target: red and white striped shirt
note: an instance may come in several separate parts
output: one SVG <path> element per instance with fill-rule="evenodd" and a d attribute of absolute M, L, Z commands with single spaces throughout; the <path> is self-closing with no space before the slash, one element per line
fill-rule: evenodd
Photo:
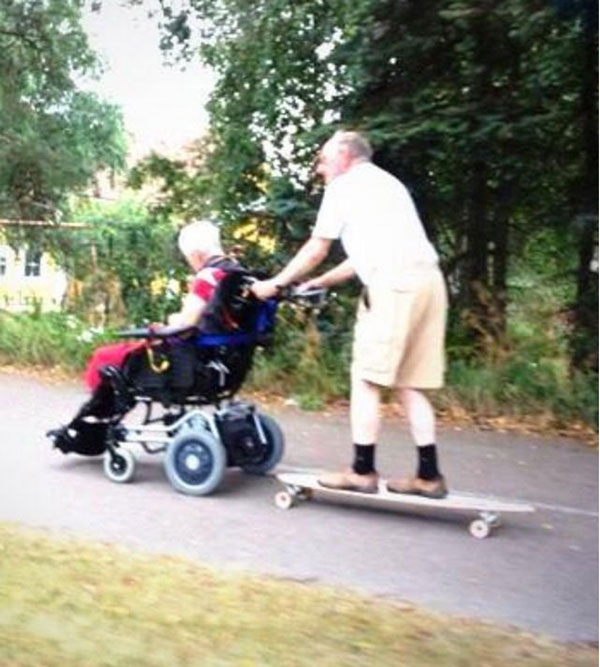
<path fill-rule="evenodd" d="M 226 274 L 225 270 L 215 267 L 205 267 L 198 272 L 190 282 L 189 292 L 197 296 L 207 303 L 210 300 L 217 286 L 221 280 Z"/>

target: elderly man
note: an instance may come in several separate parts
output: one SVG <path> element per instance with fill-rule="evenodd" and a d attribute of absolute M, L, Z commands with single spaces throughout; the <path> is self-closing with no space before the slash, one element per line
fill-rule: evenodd
<path fill-rule="evenodd" d="M 172 326 L 194 326 L 200 324 L 203 312 L 217 285 L 226 274 L 227 270 L 239 266 L 234 260 L 224 254 L 221 243 L 219 228 L 210 222 L 201 220 L 189 224 L 181 229 L 178 240 L 179 249 L 195 274 L 189 286 L 189 290 L 183 301 L 181 311 L 169 315 L 168 324 Z"/>
<path fill-rule="evenodd" d="M 330 287 L 357 275 L 364 287 L 355 325 L 351 374 L 351 427 L 354 444 L 354 461 L 351 469 L 322 476 L 318 481 L 325 487 L 375 493 L 378 488 L 378 474 L 375 467 L 375 449 L 380 427 L 381 387 L 396 387 L 407 417 L 418 454 L 418 464 L 415 476 L 388 481 L 388 488 L 391 492 L 417 494 L 439 499 L 447 494 L 446 483 L 438 468 L 433 407 L 421 390 L 442 387 L 444 371 L 444 341 L 447 305 L 445 284 L 438 266 L 438 255 L 427 238 L 411 196 L 400 181 L 371 162 L 372 150 L 367 139 L 357 132 L 339 131 L 323 145 L 318 157 L 317 172 L 327 185 L 312 234 L 288 265 L 272 278 L 254 283 L 253 290 L 257 298 L 266 299 L 307 274 L 321 263 L 327 255 L 333 240 L 340 239 L 348 258 L 340 264 L 303 285 L 307 287 Z"/>
<path fill-rule="evenodd" d="M 206 307 L 219 283 L 228 271 L 240 266 L 235 261 L 225 255 L 221 245 L 219 228 L 207 220 L 198 220 L 187 225 L 181 229 L 178 239 L 179 248 L 194 273 L 189 285 L 189 291 L 184 297 L 179 311 L 168 316 L 167 321 L 169 326 L 180 327 L 202 326 Z M 96 350 L 88 362 L 83 380 L 93 390 L 100 382 L 100 369 L 108 363 L 120 367 L 129 354 L 145 347 L 145 342 L 128 341 L 128 342 L 104 345 Z"/>

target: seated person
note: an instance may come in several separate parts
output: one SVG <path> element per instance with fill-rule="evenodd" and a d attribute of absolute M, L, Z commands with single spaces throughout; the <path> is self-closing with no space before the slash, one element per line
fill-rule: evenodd
<path fill-rule="evenodd" d="M 56 447 L 65 453 L 73 451 L 85 455 L 102 455 L 108 444 L 110 422 L 119 419 L 136 404 L 123 380 L 135 378 L 157 399 L 169 403 L 186 397 L 188 389 L 199 379 L 208 383 L 203 387 L 209 397 L 211 391 L 221 391 L 223 387 L 214 385 L 213 375 L 195 377 L 199 369 L 193 365 L 197 350 L 192 346 L 167 343 L 169 359 L 165 360 L 163 328 L 168 330 L 167 339 L 179 333 L 186 333 L 186 328 L 198 327 L 203 333 L 231 333 L 245 328 L 257 303 L 243 288 L 249 274 L 232 258 L 225 255 L 221 245 L 218 228 L 209 222 L 197 221 L 184 227 L 179 234 L 178 246 L 195 273 L 190 282 L 188 294 L 184 297 L 180 311 L 169 316 L 167 325 L 155 325 L 150 329 L 158 334 L 155 340 L 136 340 L 102 346 L 95 351 L 89 361 L 84 374 L 84 379 L 92 394 L 68 424 L 47 433 Z M 248 367 L 246 363 L 236 370 L 227 371 L 232 384 L 241 382 Z"/>
<path fill-rule="evenodd" d="M 190 282 L 188 294 L 184 297 L 180 311 L 169 315 L 167 322 L 169 326 L 184 328 L 203 325 L 201 321 L 207 305 L 220 281 L 230 272 L 242 269 L 237 262 L 224 254 L 221 244 L 219 230 L 215 225 L 207 221 L 197 221 L 189 224 L 181 229 L 178 240 L 179 249 L 195 273 Z M 84 374 L 84 379 L 89 389 L 95 389 L 100 381 L 99 369 L 108 364 L 120 367 L 129 354 L 148 345 L 145 341 L 130 341 L 102 346 L 95 351 L 89 361 Z"/>

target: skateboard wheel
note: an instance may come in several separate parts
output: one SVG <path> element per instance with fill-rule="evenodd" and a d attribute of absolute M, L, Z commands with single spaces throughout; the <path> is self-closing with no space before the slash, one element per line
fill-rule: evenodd
<path fill-rule="evenodd" d="M 280 509 L 287 510 L 291 508 L 294 504 L 294 499 L 291 494 L 286 491 L 280 491 L 275 494 L 275 502 L 276 506 Z"/>
<path fill-rule="evenodd" d="M 483 519 L 476 519 L 470 523 L 469 527 L 469 531 L 472 536 L 478 539 L 483 539 L 489 536 L 491 531 L 491 527 L 489 523 Z"/>

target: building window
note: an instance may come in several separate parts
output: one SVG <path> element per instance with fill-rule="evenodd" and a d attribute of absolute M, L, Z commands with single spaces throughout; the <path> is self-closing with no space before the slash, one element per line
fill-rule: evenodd
<path fill-rule="evenodd" d="M 25 255 L 25 276 L 30 277 L 40 276 L 41 262 L 41 250 L 33 248 L 28 248 Z"/>
<path fill-rule="evenodd" d="M 1 254 L 0 255 L 0 276 L 2 276 L 6 275 L 7 271 L 7 259 L 5 255 Z"/>

